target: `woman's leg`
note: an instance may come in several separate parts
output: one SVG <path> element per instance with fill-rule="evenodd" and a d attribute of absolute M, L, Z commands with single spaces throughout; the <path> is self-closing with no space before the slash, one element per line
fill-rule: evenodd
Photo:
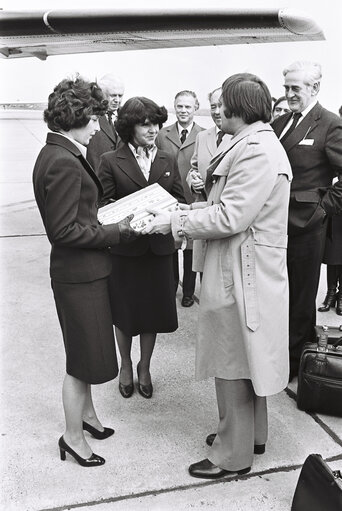
<path fill-rule="evenodd" d="M 87 384 L 87 387 L 85 403 L 83 414 L 83 420 L 100 431 L 104 431 L 104 428 L 98 418 L 95 410 L 92 398 L 91 388 L 91 384 Z"/>
<path fill-rule="evenodd" d="M 82 423 L 85 405 L 87 397 L 87 390 L 88 384 L 66 373 L 64 380 L 62 394 L 66 425 L 66 429 L 63 436 L 65 441 L 77 454 L 83 458 L 88 458 L 92 455 L 92 451 L 84 436 Z"/>
<path fill-rule="evenodd" d="M 139 380 L 142 385 L 147 385 L 151 384 L 150 368 L 150 364 L 155 344 L 156 337 L 157 333 L 145 333 L 140 335 L 140 347 L 141 355 L 139 364 Z"/>
<path fill-rule="evenodd" d="M 126 385 L 132 384 L 133 380 L 132 362 L 131 357 L 131 353 L 132 337 L 127 335 L 115 326 L 115 334 L 121 358 L 121 366 L 119 378 L 121 384 Z"/>

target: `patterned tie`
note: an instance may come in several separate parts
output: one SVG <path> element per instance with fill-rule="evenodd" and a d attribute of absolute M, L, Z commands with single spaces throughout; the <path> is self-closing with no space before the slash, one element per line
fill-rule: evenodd
<path fill-rule="evenodd" d="M 224 136 L 224 132 L 221 130 L 218 131 L 217 139 L 216 143 L 217 147 L 221 144 L 223 136 Z"/>
<path fill-rule="evenodd" d="M 282 144 L 294 130 L 299 120 L 299 118 L 303 115 L 300 113 L 294 113 L 292 118 L 293 120 L 288 130 L 283 136 L 280 140 L 281 140 Z"/>
<path fill-rule="evenodd" d="M 108 120 L 111 126 L 113 126 L 113 122 L 112 120 L 113 116 L 113 112 L 112 111 L 108 111 L 107 114 Z"/>
<path fill-rule="evenodd" d="M 188 130 L 184 129 L 181 131 L 181 135 L 180 140 L 182 145 L 185 141 L 187 137 L 187 131 Z"/>

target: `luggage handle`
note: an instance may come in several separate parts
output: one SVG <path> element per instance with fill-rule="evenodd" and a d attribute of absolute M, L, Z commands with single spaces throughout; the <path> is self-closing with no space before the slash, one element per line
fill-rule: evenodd
<path fill-rule="evenodd" d="M 328 351 L 328 334 L 324 333 L 323 333 L 319 335 L 317 351 L 324 352 Z M 336 349 L 340 346 L 342 346 L 342 336 L 336 340 L 332 343 L 330 343 L 332 347 Z"/>

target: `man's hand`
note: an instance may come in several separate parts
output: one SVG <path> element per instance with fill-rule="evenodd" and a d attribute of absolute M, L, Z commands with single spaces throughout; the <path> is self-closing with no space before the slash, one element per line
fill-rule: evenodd
<path fill-rule="evenodd" d="M 138 237 L 142 234 L 141 233 L 137 231 L 136 231 L 131 227 L 130 222 L 133 218 L 134 216 L 133 214 L 128 216 L 122 220 L 117 224 L 119 228 L 120 238 L 120 243 L 129 243 L 133 241 Z"/>
<path fill-rule="evenodd" d="M 201 193 L 201 192 L 204 188 L 204 182 L 199 172 L 193 171 L 190 173 L 191 181 L 191 186 L 193 190 L 197 193 Z"/>
<path fill-rule="evenodd" d="M 154 218 L 142 232 L 142 234 L 163 234 L 165 235 L 171 232 L 171 213 L 165 210 L 151 209 L 153 208 L 145 210 L 149 213 L 153 214 Z"/>

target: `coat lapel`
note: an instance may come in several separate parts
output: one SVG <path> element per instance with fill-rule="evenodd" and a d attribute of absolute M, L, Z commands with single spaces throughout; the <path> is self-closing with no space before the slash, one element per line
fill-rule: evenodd
<path fill-rule="evenodd" d="M 160 153 L 158 149 L 156 155 L 156 156 L 151 166 L 150 174 L 149 177 L 148 184 L 151 184 L 157 182 L 164 173 L 168 165 L 168 163 L 167 159 L 164 155 L 160 155 Z"/>
<path fill-rule="evenodd" d="M 321 107 L 318 103 L 304 118 L 303 120 L 285 140 L 283 145 L 285 150 L 288 151 L 302 140 L 308 138 L 308 136 L 315 128 L 320 117 Z"/>
<path fill-rule="evenodd" d="M 216 128 L 214 127 L 207 132 L 207 136 L 206 139 L 208 151 L 211 156 L 215 153 L 217 149 L 216 142 Z"/>
<path fill-rule="evenodd" d="M 98 188 L 100 196 L 104 195 L 103 194 L 103 189 L 102 185 L 100 181 L 89 162 L 84 157 L 78 147 L 72 143 L 69 139 L 57 133 L 48 133 L 46 142 L 49 144 L 53 144 L 58 145 L 66 149 L 71 152 L 74 156 L 78 158 L 81 163 L 86 171 L 93 180 Z"/>
<path fill-rule="evenodd" d="M 169 140 L 179 148 L 181 147 L 181 144 L 176 124 L 174 124 L 168 128 L 166 128 L 166 138 Z"/>
<path fill-rule="evenodd" d="M 121 170 L 133 181 L 141 187 L 146 187 L 147 182 L 134 156 L 128 146 L 125 144 L 118 149 L 117 148 L 116 155 L 117 163 Z"/>
<path fill-rule="evenodd" d="M 200 130 L 196 124 L 194 122 L 194 124 L 189 134 L 184 142 L 180 147 L 180 151 L 184 149 L 190 145 L 195 143 L 196 137 L 198 133 Z M 177 131 L 177 135 L 178 137 L 178 133 Z"/>
<path fill-rule="evenodd" d="M 100 117 L 99 122 L 101 130 L 102 130 L 115 144 L 117 140 L 117 135 L 114 128 L 109 122 L 105 115 L 104 115 Z"/>

